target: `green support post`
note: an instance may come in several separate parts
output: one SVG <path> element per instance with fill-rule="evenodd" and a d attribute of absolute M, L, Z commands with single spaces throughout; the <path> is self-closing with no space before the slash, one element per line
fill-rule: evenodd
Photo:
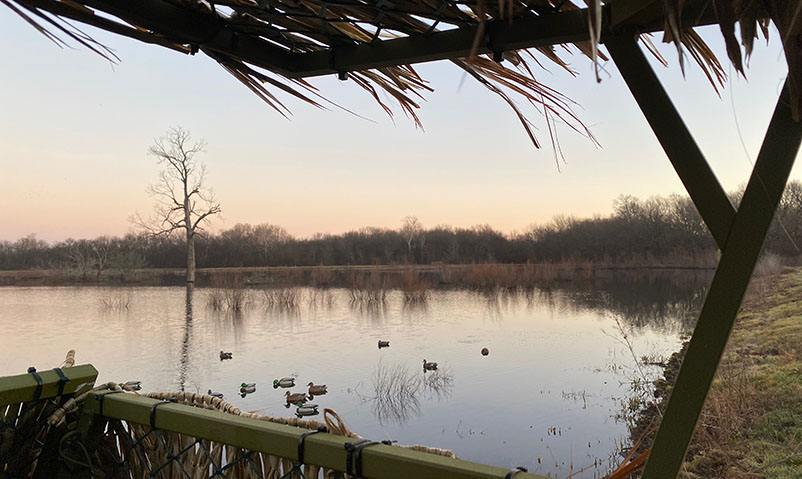
<path fill-rule="evenodd" d="M 802 125 L 792 120 L 787 83 L 781 94 L 742 200 L 723 250 L 722 255 L 665 411 L 643 474 L 643 479 L 674 478 L 679 471 L 729 336 L 777 206 L 780 200 L 802 140 Z"/>
<path fill-rule="evenodd" d="M 637 36 L 631 32 L 627 34 L 605 36 L 603 40 L 608 51 L 665 152 L 714 238 L 719 248 L 723 249 L 735 214 L 735 210 L 691 134 L 653 70 L 637 44 Z"/>

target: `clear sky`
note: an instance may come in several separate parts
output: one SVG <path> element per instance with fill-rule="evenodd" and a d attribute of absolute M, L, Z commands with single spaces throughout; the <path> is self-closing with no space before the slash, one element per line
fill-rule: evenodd
<path fill-rule="evenodd" d="M 373 120 L 368 121 L 339 110 L 323 111 L 283 96 L 294 115 L 286 121 L 203 54 L 193 57 L 86 28 L 96 38 L 114 49 L 122 61 L 115 66 L 83 48 L 60 49 L 6 9 L 0 7 L 0 196 L 0 240 L 14 240 L 31 232 L 46 240 L 125 234 L 131 227 L 127 219 L 136 211 L 148 214 L 153 203 L 144 190 L 156 177 L 159 165 L 145 153 L 149 145 L 170 127 L 180 125 L 209 144 L 201 158 L 208 166 L 208 180 L 224 210 L 213 229 L 228 228 L 239 222 L 279 224 L 296 236 L 341 232 L 365 226 L 399 227 L 404 216 L 416 215 L 425 226 L 488 224 L 507 233 L 562 213 L 580 216 L 609 213 L 614 198 L 623 193 L 644 197 L 682 192 L 682 186 L 612 63 L 605 64 L 600 85 L 595 82 L 589 60 L 578 55 L 567 58 L 581 75 L 576 79 L 546 64 L 551 71 L 535 71 L 538 80 L 568 95 L 583 106 L 577 110 L 603 147 L 565 129 L 559 132 L 566 160 L 557 171 L 542 120 L 532 113 L 546 148 L 535 150 L 511 110 L 498 98 L 446 61 L 421 65 L 417 69 L 435 89 L 419 111 L 426 131 L 419 130 L 399 112 L 393 123 L 368 95 L 351 83 L 329 77 L 312 80 L 331 99 Z M 751 167 L 736 130 L 735 117 L 750 155 L 756 156 L 786 71 L 775 29 L 770 45 L 759 40 L 745 79 L 733 76 L 719 99 L 697 67 L 689 62 L 683 80 L 673 46 L 660 47 L 671 65 L 657 70 L 726 190 L 746 182 Z M 723 62 L 727 59 L 716 27 L 701 30 Z M 792 178 L 802 177 L 799 166 Z"/>

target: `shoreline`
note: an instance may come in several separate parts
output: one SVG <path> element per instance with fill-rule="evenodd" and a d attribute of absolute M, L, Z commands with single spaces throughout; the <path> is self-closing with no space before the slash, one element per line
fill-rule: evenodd
<path fill-rule="evenodd" d="M 512 264 L 483 263 L 475 264 L 381 265 L 307 266 L 196 268 L 196 286 L 203 287 L 236 283 L 242 286 L 321 286 L 349 286 L 356 276 L 372 277 L 391 287 L 398 286 L 412 276 L 434 288 L 460 287 L 470 283 L 499 282 L 502 287 L 513 283 L 511 275 L 524 286 L 534 283 L 544 284 L 580 280 L 607 279 L 620 274 L 683 272 L 712 272 L 716 269 L 710 266 L 661 264 L 598 264 L 587 262 Z M 127 270 L 107 270 L 89 273 L 58 269 L 0 270 L 0 287 L 9 286 L 184 286 L 185 269 L 181 268 L 147 268 Z"/>
<path fill-rule="evenodd" d="M 679 478 L 757 478 L 798 479 L 802 465 L 802 268 L 793 268 L 776 275 L 753 279 L 743 303 L 687 453 Z M 639 413 L 635 426 L 631 428 L 630 440 L 634 443 L 659 421 L 660 413 L 668 398 L 687 344 L 667 360 L 662 377 L 653 383 L 653 395 L 660 403 L 651 403 Z M 650 438 L 639 447 L 639 453 L 652 445 Z"/>

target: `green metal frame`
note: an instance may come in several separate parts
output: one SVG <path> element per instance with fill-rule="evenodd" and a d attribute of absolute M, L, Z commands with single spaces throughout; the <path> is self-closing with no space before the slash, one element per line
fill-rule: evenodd
<path fill-rule="evenodd" d="M 37 385 L 37 381 L 31 373 L 0 378 L 0 407 L 29 401 L 33 400 Z M 69 379 L 69 383 L 65 384 L 62 395 L 72 394 L 80 389 L 90 389 L 94 384 L 99 372 L 91 365 L 82 365 L 74 367 L 62 369 L 63 374 Z M 43 383 L 40 399 L 46 399 L 56 397 L 58 393 L 60 378 L 54 370 L 39 371 Z"/>
<path fill-rule="evenodd" d="M 792 120 L 787 85 L 783 88 L 743 198 L 737 211 L 733 210 L 716 178 L 639 48 L 634 35 L 622 35 L 604 39 L 609 51 L 639 105 L 722 251 L 722 255 L 670 397 L 643 474 L 644 479 L 675 478 L 679 471 L 724 350 L 767 233 L 802 141 L 802 124 Z"/>
<path fill-rule="evenodd" d="M 158 408 L 154 423 L 156 428 L 210 440 L 249 450 L 297 460 L 299 438 L 306 429 L 263 421 L 180 404 L 165 404 Z M 435 477 L 445 479 L 504 479 L 510 471 L 506 469 L 378 443 L 363 450 L 362 457 L 363 476 L 367 478 L 398 479 Z M 308 436 L 305 440 L 304 459 L 306 464 L 311 464 L 341 471 L 346 471 L 347 456 L 344 444 L 355 439 L 332 434 L 321 433 Z M 161 401 L 146 397 L 129 394 L 115 394 L 102 397 L 103 405 L 103 418 L 118 419 L 149 426 L 152 406 Z M 84 406 L 84 419 L 95 417 L 100 413 L 100 402 L 91 394 Z M 534 479 L 544 477 L 521 471 L 514 474 L 515 479 Z"/>

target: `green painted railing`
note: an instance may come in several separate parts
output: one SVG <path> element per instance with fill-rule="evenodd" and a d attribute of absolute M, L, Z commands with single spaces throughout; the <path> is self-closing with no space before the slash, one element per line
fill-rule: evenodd
<path fill-rule="evenodd" d="M 91 443 L 105 426 L 106 420 L 121 420 L 167 432 L 171 432 L 297 461 L 299 452 L 299 441 L 307 429 L 269 422 L 176 403 L 171 403 L 132 394 L 109 394 L 105 391 L 91 391 L 84 404 L 78 430 L 89 435 L 84 438 L 86 443 Z M 372 444 L 360 453 L 362 477 L 387 479 L 418 478 L 467 479 L 534 479 L 543 477 L 523 471 L 512 472 L 508 469 L 471 462 L 384 444 Z M 303 443 L 304 463 L 344 472 L 348 470 L 349 456 L 353 466 L 354 456 L 347 451 L 345 443 L 353 443 L 355 439 L 328 433 L 307 435 Z M 0 378 L 0 406 L 33 400 L 38 383 L 32 374 Z M 63 394 L 72 394 L 79 388 L 84 390 L 96 380 L 97 372 L 91 364 L 61 370 L 70 382 L 63 385 Z M 39 372 L 42 379 L 41 400 L 57 396 L 60 381 L 64 382 L 55 370 Z"/>
<path fill-rule="evenodd" d="M 0 407 L 34 400 L 38 384 L 37 380 L 33 374 L 28 373 L 0 378 Z M 60 369 L 68 381 L 63 386 L 62 395 L 72 394 L 80 389 L 89 390 L 94 384 L 99 372 L 91 365 L 81 365 L 74 367 Z M 60 383 L 64 382 L 55 369 L 38 371 L 42 381 L 39 399 L 55 398 L 59 392 Z"/>

